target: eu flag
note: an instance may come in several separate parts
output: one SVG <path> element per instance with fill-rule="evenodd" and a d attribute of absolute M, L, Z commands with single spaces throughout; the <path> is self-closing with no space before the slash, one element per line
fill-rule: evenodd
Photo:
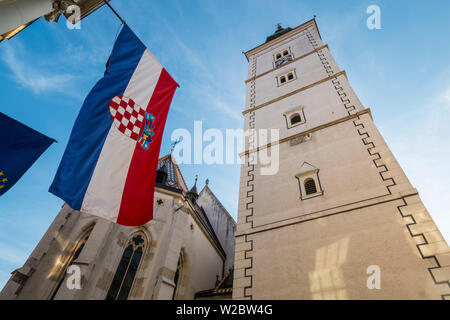
<path fill-rule="evenodd" d="M 55 140 L 44 135 L 30 128 L 0 112 L 0 196 L 2 195 L 14 185 L 41 155 Z"/>

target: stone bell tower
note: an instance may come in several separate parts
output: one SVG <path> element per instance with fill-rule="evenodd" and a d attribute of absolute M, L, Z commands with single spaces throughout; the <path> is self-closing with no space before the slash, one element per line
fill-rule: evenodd
<path fill-rule="evenodd" d="M 242 154 L 238 223 L 236 237 L 233 299 L 450 299 L 450 249 L 423 204 L 416 189 L 412 186 L 374 124 L 370 109 L 364 107 L 350 86 L 346 73 L 336 64 L 313 19 L 293 29 L 281 27 L 262 44 L 245 53 L 249 63 L 244 121 L 250 135 Z M 264 165 L 258 160 L 263 152 L 275 155 L 279 152 L 277 173 L 263 174 Z M 270 128 L 278 129 L 279 136 L 275 142 L 265 144 L 258 141 L 259 130 Z"/>

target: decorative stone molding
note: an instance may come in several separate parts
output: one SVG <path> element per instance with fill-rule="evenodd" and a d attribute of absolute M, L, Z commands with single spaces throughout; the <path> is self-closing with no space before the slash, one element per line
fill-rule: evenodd
<path fill-rule="evenodd" d="M 294 127 L 305 123 L 306 119 L 304 113 L 304 106 L 296 106 L 283 113 L 284 116 L 286 120 L 287 128 L 289 129 Z M 293 123 L 292 122 L 293 118 L 297 115 L 300 116 L 300 121 Z"/>
<path fill-rule="evenodd" d="M 306 162 L 304 162 L 300 169 L 299 173 L 296 174 L 296 178 L 298 179 L 300 192 L 300 196 L 301 200 L 304 200 L 312 198 L 323 195 L 323 190 L 322 190 L 318 174 L 319 173 L 319 169 Z M 308 188 L 309 185 L 314 188 L 312 189 Z"/>
<path fill-rule="evenodd" d="M 289 140 L 290 146 L 294 146 L 311 140 L 312 138 L 312 134 L 310 133 L 307 134 L 299 136 L 297 136 Z"/>

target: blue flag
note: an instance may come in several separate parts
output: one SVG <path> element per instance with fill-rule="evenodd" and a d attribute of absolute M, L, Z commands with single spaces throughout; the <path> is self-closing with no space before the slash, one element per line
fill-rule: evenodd
<path fill-rule="evenodd" d="M 2 195 L 14 185 L 41 155 L 55 140 L 44 135 L 24 125 L 0 112 L 0 196 Z"/>

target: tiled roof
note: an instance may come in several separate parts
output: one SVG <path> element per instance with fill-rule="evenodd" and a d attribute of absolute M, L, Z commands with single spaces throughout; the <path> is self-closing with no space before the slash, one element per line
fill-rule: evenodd
<path fill-rule="evenodd" d="M 233 285 L 234 271 L 234 267 L 232 267 L 225 275 L 222 279 L 216 286 L 215 288 L 201 291 L 195 294 L 195 298 L 210 297 L 221 295 L 227 295 L 232 293 Z"/>
<path fill-rule="evenodd" d="M 173 157 L 169 154 L 159 159 L 158 163 L 157 170 L 164 170 L 167 174 L 167 179 L 163 185 L 159 184 L 155 185 L 157 186 L 165 188 L 167 187 L 176 189 L 187 194 L 189 193 L 188 189 L 181 172 Z M 211 224 L 203 208 L 195 203 L 195 199 L 190 198 L 194 209 L 194 211 L 196 216 L 206 230 L 218 249 L 221 253 L 226 259 L 226 254 Z"/>
<path fill-rule="evenodd" d="M 157 170 L 163 169 L 167 174 L 167 178 L 165 184 L 167 186 L 179 189 L 187 192 L 187 186 L 185 182 L 181 172 L 178 166 L 175 161 L 170 154 L 159 159 L 158 163 Z"/>

